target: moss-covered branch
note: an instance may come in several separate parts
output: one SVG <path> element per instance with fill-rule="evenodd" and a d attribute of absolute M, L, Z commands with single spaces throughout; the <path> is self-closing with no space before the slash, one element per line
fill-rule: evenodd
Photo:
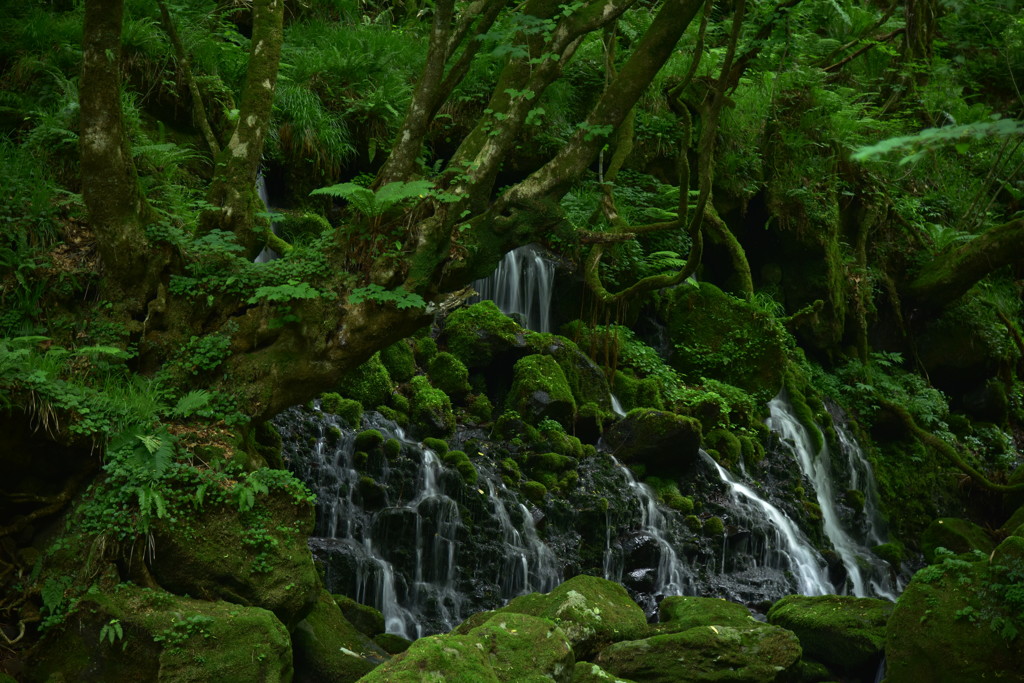
<path fill-rule="evenodd" d="M 980 472 L 967 463 L 957 451 L 945 441 L 921 428 L 907 409 L 883 399 L 879 399 L 880 405 L 899 418 L 912 435 L 924 444 L 943 455 L 949 462 L 966 474 L 980 486 L 987 490 L 999 493 L 1015 493 L 1024 491 L 1024 483 L 1016 484 L 999 484 L 991 481 Z"/>
<path fill-rule="evenodd" d="M 915 278 L 906 288 L 905 299 L 912 307 L 925 311 L 940 311 L 964 294 L 977 282 L 993 271 L 1006 265 L 1024 263 L 1024 252 L 1020 249 L 1024 236 L 1024 219 L 1017 219 L 990 229 L 967 242 L 946 250 L 924 265 Z"/>

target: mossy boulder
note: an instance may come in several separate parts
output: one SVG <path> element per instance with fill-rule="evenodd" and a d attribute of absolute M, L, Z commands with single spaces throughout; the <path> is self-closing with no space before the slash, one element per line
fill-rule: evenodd
<path fill-rule="evenodd" d="M 538 354 L 534 354 L 523 358 L 516 362 L 513 371 L 513 380 L 506 403 L 507 407 L 517 412 L 529 421 L 536 423 L 544 419 L 552 419 L 569 428 L 575 420 L 577 405 L 562 369 L 552 357 Z"/>
<path fill-rule="evenodd" d="M 394 384 L 378 352 L 348 374 L 339 388 L 339 393 L 357 401 L 365 408 L 369 409 L 388 404 L 394 392 Z"/>
<path fill-rule="evenodd" d="M 412 643 L 407 651 L 394 657 L 362 679 L 366 683 L 392 683 L 396 681 L 445 681 L 449 683 L 467 683 L 541 681 L 553 681 L 568 683 L 572 680 L 574 660 L 573 650 L 561 629 L 550 620 L 517 613 L 497 613 L 465 634 L 447 634 L 422 638 Z"/>
<path fill-rule="evenodd" d="M 792 680 L 798 669 L 802 651 L 797 637 L 785 629 L 755 622 L 745 626 L 700 626 L 685 631 L 654 636 L 644 639 L 616 643 L 602 650 L 595 662 L 609 673 L 628 679 L 650 683 L 704 682 L 771 683 Z"/>
<path fill-rule="evenodd" d="M 431 359 L 428 365 L 428 375 L 432 384 L 453 398 L 462 398 L 471 391 L 468 368 L 454 354 L 447 352 L 440 352 Z"/>
<path fill-rule="evenodd" d="M 359 401 L 342 397 L 339 393 L 329 392 L 321 395 L 321 408 L 323 412 L 333 414 L 338 416 L 345 420 L 350 427 L 359 427 L 363 411 L 363 406 Z"/>
<path fill-rule="evenodd" d="M 28 681 L 73 681 L 104 683 L 111 681 L 166 681 L 204 683 L 208 681 L 249 681 L 267 683 L 284 683 L 292 680 L 292 648 L 287 629 L 270 611 L 257 607 L 189 598 L 129 584 L 119 584 L 91 590 L 84 595 L 63 626 L 48 632 L 36 650 L 30 663 Z"/>
<path fill-rule="evenodd" d="M 749 610 L 742 605 L 718 598 L 710 598 L 687 596 L 668 596 L 659 605 L 659 621 L 656 628 L 659 633 L 675 633 L 702 626 L 724 626 L 745 627 L 751 625 L 754 621 Z"/>
<path fill-rule="evenodd" d="M 564 582 L 547 594 L 534 593 L 516 598 L 494 613 L 501 614 L 510 612 L 527 614 L 552 620 L 561 627 L 579 659 L 590 659 L 604 647 L 614 642 L 642 637 L 649 630 L 643 610 L 633 601 L 621 585 L 598 577 L 579 575 Z"/>
<path fill-rule="evenodd" d="M 565 376 L 573 396 L 578 405 L 593 403 L 600 410 L 611 412 L 610 387 L 604 372 L 587 354 L 583 353 L 575 343 L 564 337 L 552 334 L 534 334 L 527 337 L 528 345 L 537 353 L 550 356 L 555 359 Z"/>
<path fill-rule="evenodd" d="M 411 645 L 414 642 L 396 634 L 382 633 L 373 637 L 374 642 L 391 655 L 399 654 L 406 651 Z"/>
<path fill-rule="evenodd" d="M 1024 660 L 1024 543 L 1018 549 L 1007 541 L 1018 542 L 1019 537 L 1010 537 L 994 550 L 992 561 L 982 553 L 975 554 L 977 561 L 969 561 L 962 557 L 944 556 L 941 561 L 917 572 L 899 599 L 887 625 L 885 651 L 887 666 L 886 683 L 959 683 L 965 681 L 1000 680 L 1021 680 L 1021 664 Z"/>
<path fill-rule="evenodd" d="M 326 590 L 322 590 L 313 609 L 293 630 L 292 637 L 296 683 L 347 683 L 357 680 L 389 657 L 387 653 L 346 619 L 331 595 Z"/>
<path fill-rule="evenodd" d="M 368 636 L 373 637 L 385 631 L 385 621 L 381 611 L 367 605 L 362 604 L 347 596 L 335 594 L 333 598 L 346 620 L 354 626 L 362 633 Z"/>
<path fill-rule="evenodd" d="M 1002 527 L 1001 529 L 1004 533 L 1011 534 L 1020 535 L 1020 529 L 1024 523 L 1024 506 L 1021 506 L 1014 512 Z"/>
<path fill-rule="evenodd" d="M 150 569 L 159 584 L 170 591 L 209 600 L 220 600 L 270 609 L 290 630 L 313 608 L 320 591 L 320 582 L 306 541 L 313 529 L 314 513 L 312 504 L 307 500 L 299 500 L 286 490 L 271 488 L 268 494 L 254 496 L 254 506 L 242 513 L 237 506 L 222 504 L 204 506 L 186 520 L 159 520 L 154 529 L 155 556 Z"/>
<path fill-rule="evenodd" d="M 933 521 L 924 531 L 921 538 L 921 548 L 926 560 L 930 562 L 934 560 L 936 548 L 945 548 L 955 553 L 966 553 L 976 549 L 986 553 L 991 552 L 995 544 L 987 532 L 981 527 L 967 520 L 956 518 L 940 518 Z"/>
<path fill-rule="evenodd" d="M 633 682 L 613 675 L 609 673 L 596 664 L 589 662 L 577 662 L 574 668 L 572 682 L 575 683 L 633 683 Z"/>
<path fill-rule="evenodd" d="M 393 380 L 399 382 L 408 382 L 416 372 L 416 363 L 413 350 L 408 340 L 403 339 L 381 351 L 381 360 Z"/>
<path fill-rule="evenodd" d="M 501 312 L 493 301 L 486 300 L 479 303 L 454 311 L 446 320 L 442 338 L 450 352 L 454 353 L 468 368 L 478 368 L 488 366 L 495 357 L 516 348 L 525 346 L 525 330 L 513 320 Z"/>
<path fill-rule="evenodd" d="M 431 386 L 427 378 L 423 376 L 417 376 L 412 379 L 413 394 L 410 403 L 411 417 L 414 424 L 426 434 L 439 437 L 443 437 L 453 433 L 455 426 L 455 418 L 449 397 L 442 391 Z"/>
<path fill-rule="evenodd" d="M 772 316 L 708 283 L 701 283 L 700 288 L 684 287 L 666 290 L 659 299 L 660 314 L 667 324 L 667 335 L 674 343 L 674 349 L 669 358 L 669 363 L 688 378 L 712 377 L 750 392 L 761 404 L 770 400 L 782 385 L 782 373 L 785 366 L 790 342 L 788 335 Z"/>
<path fill-rule="evenodd" d="M 768 613 L 768 622 L 794 632 L 799 639 L 805 656 L 824 664 L 838 677 L 872 680 L 883 654 L 886 625 L 895 605 L 885 600 L 847 596 L 810 596 L 791 595 L 775 603 Z"/>
<path fill-rule="evenodd" d="M 642 464 L 646 466 L 648 473 L 674 475 L 696 463 L 699 458 L 702 430 L 700 422 L 693 418 L 681 416 L 668 412 L 650 409 L 635 409 L 606 431 L 604 438 L 606 447 L 626 464 Z"/>

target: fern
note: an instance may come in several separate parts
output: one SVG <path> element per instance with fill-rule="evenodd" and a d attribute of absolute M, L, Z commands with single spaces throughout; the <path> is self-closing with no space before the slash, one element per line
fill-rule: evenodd
<path fill-rule="evenodd" d="M 185 418 L 196 414 L 201 410 L 209 405 L 212 395 L 208 390 L 193 390 L 181 397 L 171 411 L 171 416 Z"/>
<path fill-rule="evenodd" d="M 384 304 L 392 304 L 398 309 L 419 308 L 426 308 L 426 301 L 419 295 L 408 291 L 402 288 L 397 288 L 393 290 L 386 290 L 378 284 L 371 284 L 366 286 L 353 289 L 349 296 L 349 303 L 356 304 L 368 301 Z"/>
<path fill-rule="evenodd" d="M 391 208 L 409 199 L 425 197 L 433 188 L 433 183 L 424 180 L 406 182 L 402 181 L 389 183 L 375 193 L 371 190 L 353 183 L 344 183 L 312 190 L 309 195 L 323 195 L 347 200 L 357 211 L 367 217 L 374 218 L 381 216 Z"/>

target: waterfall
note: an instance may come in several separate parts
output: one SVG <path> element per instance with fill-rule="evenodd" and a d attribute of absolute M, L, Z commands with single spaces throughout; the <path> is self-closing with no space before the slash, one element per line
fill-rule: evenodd
<path fill-rule="evenodd" d="M 751 553 L 757 563 L 764 567 L 791 572 L 797 581 L 795 588 L 798 593 L 805 595 L 824 595 L 832 592 L 832 586 L 827 577 L 826 562 L 792 520 L 779 509 L 756 494 L 750 487 L 738 482 L 708 454 L 701 449 L 701 455 L 715 470 L 722 481 L 727 485 L 734 507 L 733 514 L 751 529 L 764 536 L 764 541 L 758 552 Z M 725 551 L 723 551 L 723 565 L 721 573 L 725 574 Z"/>
<path fill-rule="evenodd" d="M 543 256 L 540 250 L 532 245 L 525 245 L 508 252 L 491 275 L 487 278 L 474 282 L 474 287 L 479 293 L 479 300 L 492 300 L 506 315 L 520 315 L 526 327 L 539 332 L 551 332 L 550 311 L 555 267 L 553 262 Z"/>
<path fill-rule="evenodd" d="M 628 414 L 624 409 L 619 399 L 613 394 L 610 395 L 610 400 L 613 413 L 618 417 L 624 417 Z"/>
<path fill-rule="evenodd" d="M 840 558 L 846 571 L 850 590 L 857 598 L 872 595 L 894 599 L 899 587 L 893 585 L 889 565 L 873 554 L 867 546 L 857 540 L 840 518 L 833 479 L 840 474 L 848 476 L 851 489 L 860 490 L 865 496 L 865 513 L 868 519 L 868 531 L 864 540 L 875 545 L 884 542 L 884 534 L 878 509 L 877 495 L 869 464 L 852 436 L 840 423 L 835 426 L 847 467 L 843 470 L 834 469 L 827 443 L 816 453 L 808 430 L 798 420 L 783 392 L 769 402 L 770 417 L 767 424 L 789 446 L 803 474 L 813 485 L 824 523 L 824 531 Z M 836 587 L 841 592 L 845 592 L 843 585 Z"/>
<path fill-rule="evenodd" d="M 317 519 L 310 545 L 315 557 L 325 566 L 325 583 L 331 592 L 344 593 L 383 612 L 387 632 L 413 638 L 450 630 L 474 612 L 496 608 L 516 596 L 535 591 L 548 592 L 563 581 L 558 558 L 540 538 L 530 511 L 489 467 L 480 462 L 478 485 L 469 488 L 458 472 L 443 465 L 435 452 L 408 438 L 396 424 L 371 411 L 364 414 L 362 429 L 376 429 L 387 439 L 395 439 L 401 445 L 386 456 L 380 447 L 368 453 L 356 451 L 356 431 L 331 414 L 292 408 L 274 420 L 284 440 L 283 454 L 290 468 L 317 495 Z M 467 505 L 475 522 L 472 534 L 478 557 L 463 557 L 469 531 L 462 525 Z"/>
<path fill-rule="evenodd" d="M 266 212 L 271 212 L 270 200 L 265 178 L 262 172 L 258 174 L 256 184 L 257 193 L 263 205 Z M 274 250 L 268 246 L 264 246 L 261 251 L 254 260 L 255 263 L 265 263 L 279 258 L 279 254 Z M 271 228 L 276 235 L 276 227 L 272 224 Z"/>
<path fill-rule="evenodd" d="M 668 520 L 658 504 L 653 492 L 648 486 L 637 481 L 630 470 L 612 457 L 627 487 L 640 509 L 640 533 L 654 541 L 658 549 L 658 560 L 654 577 L 649 577 L 650 593 L 653 597 L 694 594 L 694 576 L 686 564 L 678 556 L 673 546 L 669 541 Z M 614 561 L 614 557 L 609 534 L 605 552 L 604 563 L 605 578 L 614 581 L 623 582 L 623 565 Z"/>

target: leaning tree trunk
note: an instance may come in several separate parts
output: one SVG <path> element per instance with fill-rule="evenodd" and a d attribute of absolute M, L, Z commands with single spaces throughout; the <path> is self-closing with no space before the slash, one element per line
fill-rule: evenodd
<path fill-rule="evenodd" d="M 87 0 L 85 6 L 82 72 L 79 91 L 81 124 L 80 148 L 83 199 L 87 208 L 91 225 L 95 231 L 106 282 L 119 287 L 126 294 L 136 293 L 146 280 L 149 247 L 142 228 L 149 211 L 140 189 L 123 122 L 120 93 L 120 65 L 123 0 Z"/>
<path fill-rule="evenodd" d="M 253 0 L 253 32 L 246 79 L 235 129 L 228 143 L 218 156 L 214 180 L 208 193 L 207 200 L 214 208 L 202 215 L 201 227 L 205 231 L 219 229 L 234 233 L 238 242 L 243 245 L 250 257 L 256 255 L 266 240 L 265 230 L 254 230 L 255 213 L 260 201 L 256 191 L 256 181 L 264 144 L 269 126 L 283 39 L 284 0 Z"/>

